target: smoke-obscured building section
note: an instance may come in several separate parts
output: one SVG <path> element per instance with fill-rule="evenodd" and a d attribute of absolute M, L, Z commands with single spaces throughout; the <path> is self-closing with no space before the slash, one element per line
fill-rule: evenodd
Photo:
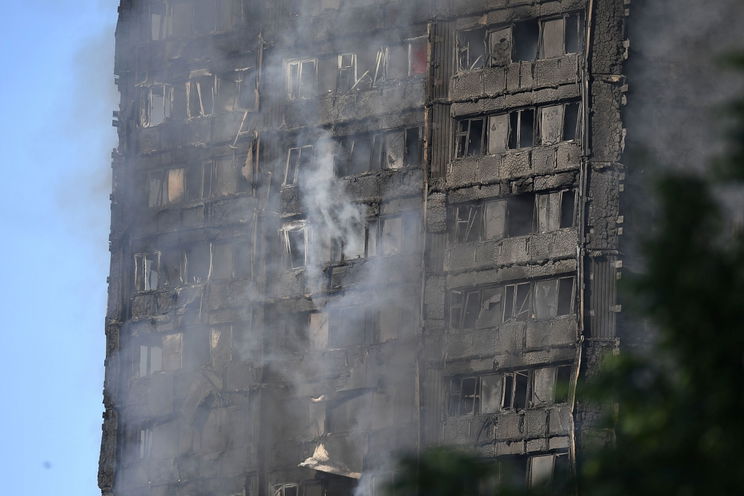
<path fill-rule="evenodd" d="M 590 429 L 596 413 L 574 402 L 575 383 L 593 370 L 601 353 L 617 348 L 615 285 L 622 265 L 620 258 L 624 81 L 626 5 L 621 1 L 331 0 L 256 2 L 240 0 L 121 0 L 115 73 L 122 100 L 116 116 L 120 142 L 114 153 L 104 430 L 98 483 L 104 495 L 327 496 L 376 493 L 378 483 L 394 476 L 394 456 L 441 443 L 474 448 L 528 485 L 548 483 L 556 471 L 572 469 L 586 440 L 601 434 Z"/>

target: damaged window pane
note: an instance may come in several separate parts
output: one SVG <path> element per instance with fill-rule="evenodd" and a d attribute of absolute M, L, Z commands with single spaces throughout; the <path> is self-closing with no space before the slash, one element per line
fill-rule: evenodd
<path fill-rule="evenodd" d="M 426 74 L 428 66 L 427 57 L 427 44 L 426 39 L 422 37 L 410 41 L 408 45 L 408 58 L 409 62 L 408 75 L 411 76 Z"/>
<path fill-rule="evenodd" d="M 280 484 L 272 485 L 272 496 L 299 496 L 299 487 L 297 484 L 289 483 L 284 483 Z"/>
<path fill-rule="evenodd" d="M 149 6 L 150 26 L 150 39 L 153 41 L 158 41 L 166 38 L 166 25 L 165 6 L 160 2 L 153 1 Z"/>
<path fill-rule="evenodd" d="M 513 27 L 513 52 L 512 57 L 514 61 L 533 61 L 537 58 L 540 27 L 537 20 L 532 20 L 518 23 Z"/>
<path fill-rule="evenodd" d="M 564 33 L 565 25 L 564 18 L 544 20 L 542 23 L 542 32 L 540 52 L 540 58 L 549 58 L 562 56 L 566 53 L 564 45 L 565 38 Z"/>
<path fill-rule="evenodd" d="M 138 430 L 137 443 L 137 452 L 139 460 L 144 460 L 150 458 L 152 451 L 152 442 L 153 436 L 152 429 L 148 428 Z"/>
<path fill-rule="evenodd" d="M 459 32 L 457 37 L 458 57 L 458 71 L 462 72 L 480 69 L 485 66 L 486 51 L 485 34 L 485 29 L 477 29 L 475 30 Z"/>
<path fill-rule="evenodd" d="M 580 135 L 580 131 L 579 127 L 580 121 L 579 117 L 580 113 L 580 102 L 574 102 L 565 104 L 563 128 L 563 133 L 562 137 L 563 141 L 569 141 L 577 139 Z"/>
<path fill-rule="evenodd" d="M 521 410 L 525 409 L 528 403 L 529 383 L 530 371 L 517 371 L 504 374 L 503 383 L 502 409 L 509 410 Z"/>
<path fill-rule="evenodd" d="M 215 77 L 212 75 L 202 75 L 204 76 L 193 77 L 186 83 L 187 107 L 188 118 L 190 119 L 212 115 L 214 112 L 215 90 Z"/>
<path fill-rule="evenodd" d="M 562 140 L 564 118 L 563 114 L 564 110 L 564 105 L 555 105 L 540 108 L 540 136 L 542 145 L 548 145 L 555 144 Z"/>
<path fill-rule="evenodd" d="M 527 320 L 531 315 L 531 296 L 530 283 L 506 285 L 504 295 L 504 322 L 511 320 Z"/>
<path fill-rule="evenodd" d="M 554 460 L 554 455 L 545 455 L 541 456 L 533 456 L 529 458 L 529 463 L 528 467 L 529 475 L 529 487 L 537 487 L 551 482 L 553 476 Z"/>
<path fill-rule="evenodd" d="M 485 238 L 496 240 L 501 239 L 505 236 L 506 230 L 507 206 L 507 200 L 492 200 L 485 202 L 485 217 L 484 221 L 485 225 Z"/>
<path fill-rule="evenodd" d="M 307 170 L 314 157 L 314 147 L 310 145 L 299 147 L 293 147 L 288 150 L 287 159 L 285 170 L 284 185 L 292 185 L 297 184 L 300 169 L 301 170 Z"/>
<path fill-rule="evenodd" d="M 357 56 L 353 53 L 338 54 L 338 69 L 336 89 L 341 92 L 348 91 L 354 87 L 357 81 Z"/>
<path fill-rule="evenodd" d="M 209 243 L 200 243 L 189 247 L 184 250 L 182 264 L 182 273 L 186 281 L 190 284 L 197 284 L 205 282 L 209 279 L 211 268 L 211 251 Z"/>
<path fill-rule="evenodd" d="M 573 313 L 574 291 L 574 285 L 575 277 L 559 278 L 557 314 L 559 316 L 568 315 Z"/>
<path fill-rule="evenodd" d="M 511 63 L 512 51 L 512 26 L 490 32 L 488 36 L 489 44 L 490 66 L 505 66 Z"/>
<path fill-rule="evenodd" d="M 459 206 L 454 209 L 455 218 L 454 219 L 454 227 L 455 241 L 459 243 L 477 241 L 481 239 L 483 226 L 482 211 L 482 205 L 467 205 Z"/>
<path fill-rule="evenodd" d="M 582 53 L 584 40 L 583 33 L 583 13 L 576 13 L 567 16 L 565 19 L 565 53 Z"/>
<path fill-rule="evenodd" d="M 142 101 L 140 109 L 140 124 L 144 127 L 153 127 L 161 124 L 170 118 L 172 114 L 174 93 L 172 86 L 163 84 L 156 84 L 143 89 L 142 96 Z"/>
<path fill-rule="evenodd" d="M 486 151 L 484 146 L 486 130 L 485 118 L 481 118 L 463 119 L 458 122 L 456 148 L 456 158 L 471 156 L 480 155 Z"/>
<path fill-rule="evenodd" d="M 536 194 L 537 204 L 537 231 L 542 233 L 554 231 L 561 227 L 562 212 L 561 207 L 562 192 L 551 192 L 551 193 Z"/>
<path fill-rule="evenodd" d="M 533 371 L 532 378 L 532 396 L 530 404 L 532 407 L 538 406 L 549 405 L 554 402 L 555 376 L 556 368 L 549 367 L 547 368 L 540 368 Z"/>
<path fill-rule="evenodd" d="M 182 333 L 177 333 L 163 336 L 162 350 L 163 348 L 162 358 L 163 370 L 168 371 L 172 371 L 180 369 L 182 366 Z"/>
<path fill-rule="evenodd" d="M 481 386 L 479 377 L 457 377 L 451 379 L 450 383 L 449 398 L 449 409 L 448 407 L 449 416 L 461 416 L 478 414 L 480 411 L 480 392 Z"/>
<path fill-rule="evenodd" d="M 561 191 L 561 209 L 560 228 L 575 227 L 575 191 L 573 190 Z"/>
<path fill-rule="evenodd" d="M 210 329 L 210 355 L 212 368 L 217 369 L 224 367 L 232 360 L 232 347 L 233 333 L 232 326 L 223 326 L 221 327 L 215 327 Z"/>
<path fill-rule="evenodd" d="M 233 279 L 235 275 L 234 258 L 234 245 L 230 243 L 214 243 L 212 246 L 212 279 L 217 280 L 228 280 Z"/>
<path fill-rule="evenodd" d="M 283 239 L 285 257 L 285 261 L 287 268 L 300 268 L 305 266 L 306 262 L 306 254 L 307 232 L 306 226 L 302 223 L 294 223 L 286 226 L 281 231 Z"/>
<path fill-rule="evenodd" d="M 509 237 L 526 235 L 534 232 L 534 216 L 535 196 L 532 194 L 524 194 L 512 197 L 507 200 L 507 234 Z"/>
<path fill-rule="evenodd" d="M 214 159 L 212 166 L 212 176 L 211 187 L 213 196 L 224 196 L 234 194 L 238 192 L 239 182 L 239 171 L 233 156 L 227 156 Z"/>
<path fill-rule="evenodd" d="M 405 158 L 404 162 L 406 166 L 420 166 L 422 161 L 423 147 L 421 132 L 421 127 L 417 127 L 413 128 L 405 129 Z"/>
<path fill-rule="evenodd" d="M 290 100 L 307 99 L 314 97 L 317 93 L 317 69 L 318 63 L 317 59 L 300 59 L 287 61 L 287 86 L 288 96 Z"/>
<path fill-rule="evenodd" d="M 136 291 L 149 291 L 158 289 L 159 277 L 160 252 L 142 253 L 135 255 L 135 271 L 134 282 Z"/>
<path fill-rule="evenodd" d="M 557 368 L 556 375 L 554 398 L 554 403 L 564 403 L 568 401 L 569 397 L 569 392 L 572 370 L 571 366 L 561 366 Z"/>

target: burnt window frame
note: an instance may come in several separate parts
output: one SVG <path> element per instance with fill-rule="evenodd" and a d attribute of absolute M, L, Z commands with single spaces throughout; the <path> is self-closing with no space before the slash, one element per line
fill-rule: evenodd
<path fill-rule="evenodd" d="M 286 223 L 280 230 L 280 235 L 282 240 L 283 250 L 283 264 L 286 269 L 293 270 L 303 269 L 307 266 L 308 260 L 309 229 L 306 221 L 301 220 Z M 302 254 L 303 263 L 299 265 L 295 265 L 295 257 L 292 252 L 292 248 L 293 244 L 289 232 L 295 233 L 301 231 L 303 239 L 303 256 Z"/>
<path fill-rule="evenodd" d="M 408 77 L 425 77 L 429 68 L 428 51 L 427 42 L 428 40 L 426 36 L 417 36 L 419 37 L 409 38 L 403 41 L 407 44 L 408 68 Z M 414 49 L 417 44 L 423 44 L 424 55 L 425 59 L 423 63 L 424 68 L 423 72 L 414 72 L 414 67 L 416 64 L 414 57 Z"/>
<path fill-rule="evenodd" d="M 161 252 L 157 250 L 146 252 L 139 252 L 134 254 L 134 271 L 133 284 L 135 292 L 143 292 L 156 291 L 161 288 L 160 266 Z M 155 258 L 154 262 L 155 268 L 147 272 L 148 263 L 152 264 L 151 256 Z M 156 277 L 154 287 L 148 275 L 154 273 Z"/>
<path fill-rule="evenodd" d="M 300 496 L 300 485 L 297 483 L 286 483 L 280 483 L 272 484 L 270 488 L 272 496 Z M 292 490 L 294 491 L 287 491 Z"/>
<path fill-rule="evenodd" d="M 504 285 L 503 301 L 502 306 L 503 314 L 502 323 L 532 320 L 534 312 L 534 286 L 533 281 L 527 281 L 525 282 L 516 282 Z M 519 301 L 520 292 L 526 285 L 527 289 L 527 296 L 520 306 Z M 509 290 L 512 287 L 512 296 L 510 303 Z"/>
<path fill-rule="evenodd" d="M 480 414 L 482 393 L 481 388 L 481 376 L 477 375 L 470 375 L 468 376 L 459 376 L 451 377 L 449 382 L 447 412 L 447 417 L 457 417 L 472 416 Z M 465 395 L 464 383 L 467 381 L 473 381 L 472 395 Z M 472 402 L 470 407 L 466 411 L 465 406 L 468 399 Z"/>
<path fill-rule="evenodd" d="M 347 92 L 353 90 L 356 86 L 359 80 L 358 75 L 358 57 L 356 53 L 352 52 L 342 52 L 337 55 L 337 66 L 336 89 L 337 92 Z M 345 64 L 345 57 L 350 57 L 351 60 L 350 65 Z M 344 87 L 340 86 L 343 81 Z M 346 82 L 345 79 L 349 79 Z"/>
<path fill-rule="evenodd" d="M 484 236 L 484 202 L 472 202 L 453 206 L 450 210 L 452 217 L 451 223 L 452 227 L 452 239 L 454 243 L 461 244 L 482 241 Z M 466 210 L 468 213 L 468 219 L 461 218 L 461 214 Z M 464 233 L 460 228 L 464 226 Z"/>
<path fill-rule="evenodd" d="M 488 65 L 486 61 L 489 55 L 489 51 L 487 42 L 489 30 L 484 27 L 474 27 L 474 28 L 459 30 L 456 34 L 456 63 L 457 73 L 465 73 L 480 70 Z M 473 52 L 471 48 L 471 40 L 467 39 L 467 45 L 465 45 L 463 38 L 466 34 L 475 34 L 482 31 L 482 36 L 481 43 L 483 44 L 482 51 L 482 56 L 472 60 Z M 479 63 L 478 59 L 481 59 Z"/>
<path fill-rule="evenodd" d="M 538 112 L 538 106 L 531 106 L 512 110 L 508 112 L 509 116 L 509 135 L 507 141 L 507 150 L 517 150 L 527 148 L 534 148 L 540 140 Z M 523 140 L 522 132 L 524 127 L 522 125 L 523 115 L 528 112 L 532 112 L 532 129 L 531 144 L 522 144 Z"/>
<path fill-rule="evenodd" d="M 173 117 L 175 97 L 175 86 L 165 83 L 153 83 L 146 86 L 140 86 L 140 92 L 141 98 L 140 103 L 139 123 L 142 128 L 156 127 L 167 122 Z M 154 96 L 156 89 L 162 94 L 162 107 L 163 119 L 157 122 L 153 122 Z"/>
<path fill-rule="evenodd" d="M 188 120 L 192 120 L 212 116 L 216 114 L 219 80 L 217 76 L 207 71 L 193 71 L 185 85 L 186 103 L 186 114 Z M 193 103 L 192 98 L 196 98 L 195 102 L 198 102 L 198 111 L 192 108 Z M 209 88 L 203 88 L 205 82 Z M 209 100 L 204 99 L 208 93 Z"/>
<path fill-rule="evenodd" d="M 577 10 L 575 11 L 567 12 L 556 15 L 548 16 L 539 18 L 539 42 L 536 60 L 545 60 L 549 58 L 556 58 L 574 54 L 582 54 L 585 48 L 584 31 L 585 29 L 584 10 Z M 562 50 L 560 55 L 549 57 L 545 57 L 544 40 L 545 23 L 558 20 L 563 20 L 562 46 Z M 576 37 L 576 51 L 570 51 L 568 44 L 568 33 L 572 26 L 569 26 L 570 20 L 574 21 L 573 29 Z"/>
<path fill-rule="evenodd" d="M 513 411 L 517 412 L 529 409 L 531 399 L 532 379 L 532 369 L 521 369 L 519 370 L 508 371 L 503 373 L 502 386 L 501 411 Z M 518 377 L 524 378 L 525 384 L 523 404 L 522 403 L 521 392 L 519 397 L 521 407 L 517 406 L 518 381 Z"/>
<path fill-rule="evenodd" d="M 488 120 L 488 116 L 477 116 L 475 117 L 465 117 L 457 119 L 455 130 L 455 158 L 458 159 L 475 156 L 479 156 L 487 154 Z M 481 126 L 481 132 L 479 150 L 476 152 L 470 150 L 471 136 L 473 123 L 480 120 Z M 463 124 L 467 124 L 467 128 L 463 131 Z M 462 140 L 464 137 L 464 143 Z"/>
<path fill-rule="evenodd" d="M 286 60 L 285 65 L 286 88 L 288 100 L 293 101 L 299 101 L 312 99 L 318 95 L 319 69 L 319 59 L 316 57 L 300 57 Z M 312 78 L 311 88 L 303 88 L 303 73 L 305 69 L 305 65 L 312 63 L 314 68 Z M 296 81 L 292 76 L 292 67 L 297 66 Z"/>
<path fill-rule="evenodd" d="M 311 164 L 315 159 L 315 147 L 312 145 L 302 145 L 298 146 L 292 146 L 287 149 L 287 156 L 285 164 L 282 186 L 293 186 L 297 184 L 303 164 L 307 164 L 306 160 L 308 160 Z M 296 163 L 293 163 L 293 152 L 297 152 L 296 159 Z M 302 157 L 306 155 L 310 155 L 308 159 Z M 291 177 L 289 176 L 292 171 Z"/>

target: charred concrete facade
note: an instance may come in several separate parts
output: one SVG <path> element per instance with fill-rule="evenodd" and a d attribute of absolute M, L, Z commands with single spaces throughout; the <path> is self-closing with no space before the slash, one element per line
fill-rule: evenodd
<path fill-rule="evenodd" d="M 440 444 L 466 446 L 517 470 L 526 485 L 538 483 L 575 464 L 595 413 L 574 402 L 575 382 L 592 371 L 600 354 L 617 348 L 615 284 L 620 272 L 622 165 L 626 2 L 622 0 L 312 0 L 121 0 L 115 68 L 122 102 L 115 115 L 120 143 L 114 152 L 105 405 L 99 484 L 104 495 L 247 495 L 298 496 L 375 494 L 376 483 L 391 475 L 394 455 Z"/>

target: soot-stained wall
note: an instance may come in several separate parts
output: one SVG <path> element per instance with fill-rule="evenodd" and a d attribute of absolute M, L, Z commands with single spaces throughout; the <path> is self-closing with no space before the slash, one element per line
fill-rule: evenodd
<path fill-rule="evenodd" d="M 615 284 L 620 268 L 623 127 L 621 113 L 627 87 L 622 69 L 626 57 L 625 2 L 481 0 L 276 0 L 122 0 L 117 31 L 116 74 L 122 102 L 116 115 L 120 144 L 114 152 L 105 403 L 99 482 L 103 495 L 370 495 L 392 474 L 396 455 L 440 444 L 465 446 L 522 470 L 525 484 L 533 484 L 572 464 L 596 413 L 573 401 L 576 382 L 595 367 L 599 355 L 617 348 Z"/>

